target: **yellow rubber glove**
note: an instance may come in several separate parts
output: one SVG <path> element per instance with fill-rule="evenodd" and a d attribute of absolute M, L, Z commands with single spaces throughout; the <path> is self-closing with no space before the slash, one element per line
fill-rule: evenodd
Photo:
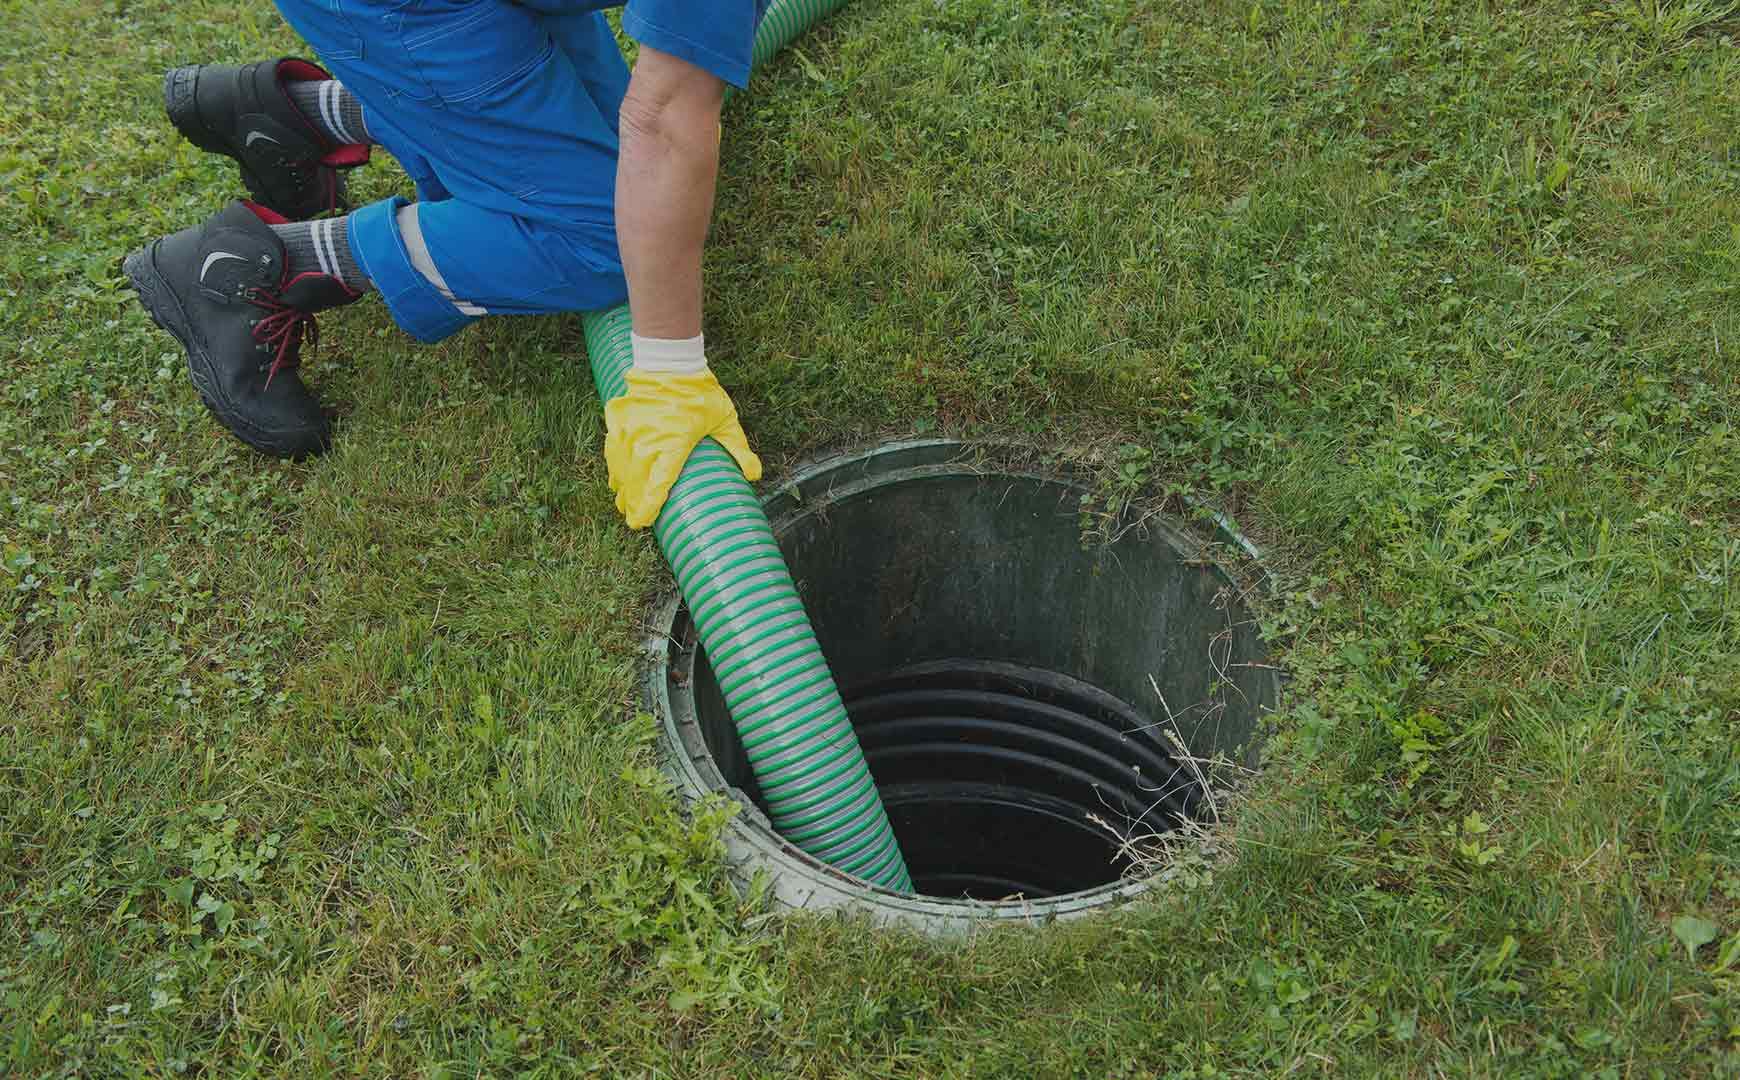
<path fill-rule="evenodd" d="M 763 472 L 760 460 L 750 449 L 733 404 L 709 369 L 690 374 L 648 372 L 631 368 L 626 377 L 627 391 L 605 404 L 606 435 L 605 452 L 610 487 L 616 494 L 616 506 L 632 530 L 652 525 L 691 452 L 704 437 L 711 436 L 732 455 L 748 480 L 757 481 Z"/>

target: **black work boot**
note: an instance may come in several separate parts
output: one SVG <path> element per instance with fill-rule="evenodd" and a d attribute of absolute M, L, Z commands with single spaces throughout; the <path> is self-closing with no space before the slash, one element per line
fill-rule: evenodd
<path fill-rule="evenodd" d="M 370 149 L 367 144 L 339 144 L 303 115 L 283 89 L 286 81 L 327 80 L 331 76 L 317 65 L 293 57 L 241 65 L 193 65 L 172 69 L 164 75 L 164 100 L 169 119 L 183 136 L 204 150 L 236 159 L 246 186 L 258 202 L 292 220 L 304 220 L 324 211 L 345 208 L 343 178 L 338 171 L 366 163 Z"/>
<path fill-rule="evenodd" d="M 238 200 L 203 223 L 159 239 L 126 257 L 123 267 L 150 316 L 185 347 L 192 382 L 207 406 L 241 441 L 268 455 L 297 458 L 323 451 L 330 443 L 330 423 L 296 372 L 305 331 L 312 346 L 318 338 L 313 312 L 352 302 L 363 294 L 318 271 L 289 275 L 284 244 L 267 224 L 281 218 L 260 206 Z"/>

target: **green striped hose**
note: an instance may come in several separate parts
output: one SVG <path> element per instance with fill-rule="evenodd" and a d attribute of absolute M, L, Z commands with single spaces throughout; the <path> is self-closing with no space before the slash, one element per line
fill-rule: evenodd
<path fill-rule="evenodd" d="M 775 0 L 768 8 L 759 24 L 753 48 L 752 65 L 757 68 L 811 26 L 843 5 L 844 0 Z"/>
<path fill-rule="evenodd" d="M 802 850 L 837 869 L 901 892 L 912 892 L 911 878 L 833 679 L 761 505 L 731 456 L 709 438 L 691 454 L 652 528 L 685 598 L 777 832 Z M 597 392 L 605 402 L 625 392 L 624 376 L 632 364 L 629 309 L 626 305 L 582 317 L 586 344 Z M 774 0 L 759 27 L 753 55 L 757 66 L 843 0 Z"/>

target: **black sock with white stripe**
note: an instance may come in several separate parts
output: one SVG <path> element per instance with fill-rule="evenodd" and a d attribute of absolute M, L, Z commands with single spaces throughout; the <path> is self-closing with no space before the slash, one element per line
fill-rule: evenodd
<path fill-rule="evenodd" d="M 365 125 L 362 104 L 336 80 L 311 80 L 285 82 L 285 89 L 298 111 L 339 144 L 364 144 L 372 142 Z"/>
<path fill-rule="evenodd" d="M 312 271 L 336 278 L 351 290 L 360 292 L 370 290 L 371 284 L 354 259 L 348 240 L 348 217 L 269 225 L 285 245 L 290 277 Z"/>

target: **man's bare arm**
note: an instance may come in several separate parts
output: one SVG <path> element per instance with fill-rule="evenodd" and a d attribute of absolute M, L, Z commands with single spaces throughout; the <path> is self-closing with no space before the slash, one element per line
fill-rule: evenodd
<path fill-rule="evenodd" d="M 713 204 L 719 157 L 719 122 L 725 83 L 704 69 L 657 50 L 642 47 L 620 110 L 620 145 L 616 186 L 616 218 L 619 247 L 626 275 L 634 331 L 645 338 L 689 339 L 701 333 L 702 295 L 702 254 Z"/>

